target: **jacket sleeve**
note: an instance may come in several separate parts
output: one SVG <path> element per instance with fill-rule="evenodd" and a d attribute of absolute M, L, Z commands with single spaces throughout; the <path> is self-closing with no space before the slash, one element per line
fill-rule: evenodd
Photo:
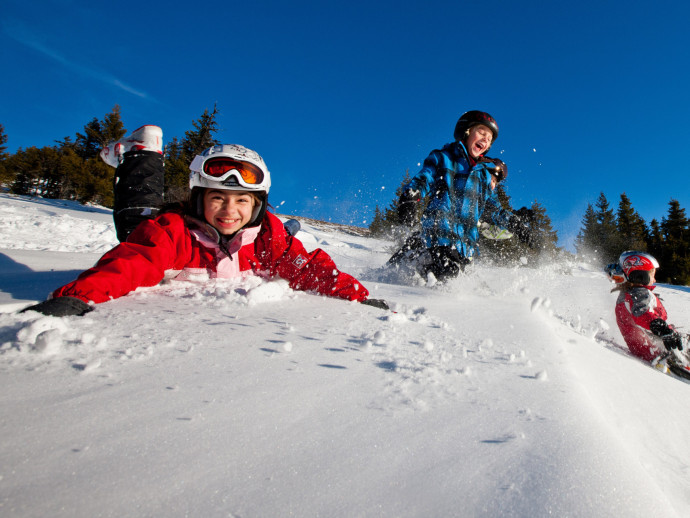
<path fill-rule="evenodd" d="M 74 281 L 56 290 L 51 297 L 72 296 L 87 302 L 100 303 L 123 296 L 139 287 L 154 286 L 164 278 L 165 271 L 169 269 L 180 269 L 188 262 L 191 255 L 191 238 L 181 216 L 174 214 L 165 214 L 154 220 L 146 221 L 139 225 L 126 242 L 120 244 L 105 254 L 94 267 L 84 272 Z"/>
<path fill-rule="evenodd" d="M 259 260 L 261 268 L 272 276 L 276 275 L 288 281 L 291 288 L 306 291 L 315 291 L 323 295 L 362 302 L 367 299 L 369 292 L 358 280 L 346 273 L 339 271 L 331 257 L 323 250 L 317 249 L 312 252 L 307 252 L 302 243 L 296 238 L 288 235 L 277 217 L 267 213 L 263 223 L 264 227 L 256 242 L 256 255 Z"/>
<path fill-rule="evenodd" d="M 653 292 L 646 288 L 638 287 L 630 290 L 626 297 L 625 305 L 630 313 L 635 324 L 649 331 L 651 321 L 659 318 L 665 321 L 667 317 L 666 310 L 657 297 Z"/>
<path fill-rule="evenodd" d="M 422 168 L 417 174 L 403 189 L 403 195 L 405 195 L 411 191 L 412 191 L 421 198 L 427 197 L 436 179 L 435 178 L 439 161 L 438 153 L 434 151 L 425 160 Z"/>

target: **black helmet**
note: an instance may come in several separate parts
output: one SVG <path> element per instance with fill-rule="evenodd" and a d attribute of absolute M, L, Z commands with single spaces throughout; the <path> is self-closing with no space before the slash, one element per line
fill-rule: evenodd
<path fill-rule="evenodd" d="M 461 116 L 456 125 L 454 133 L 454 137 L 456 141 L 460 141 L 464 139 L 466 132 L 473 126 L 481 124 L 487 126 L 492 131 L 493 137 L 492 143 L 496 141 L 498 137 L 498 126 L 494 118 L 489 114 L 485 112 L 474 110 L 465 113 Z"/>

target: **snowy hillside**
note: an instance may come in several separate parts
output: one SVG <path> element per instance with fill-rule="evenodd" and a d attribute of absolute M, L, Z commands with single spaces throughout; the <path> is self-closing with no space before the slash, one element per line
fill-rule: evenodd
<path fill-rule="evenodd" d="M 388 243 L 305 223 L 298 236 L 309 250 L 319 247 L 330 253 L 341 269 L 358 277 L 376 297 L 390 301 L 396 313 L 290 290 L 284 281 L 168 283 L 101 305 L 84 317 L 56 318 L 15 312 L 72 279 L 116 243 L 110 211 L 70 203 L 0 195 L 0 514 L 4 517 L 93 517 L 97 516 L 206 517 L 544 517 L 678 517 L 690 515 L 690 413 L 686 409 L 690 385 L 654 370 L 628 355 L 615 325 L 610 284 L 601 272 L 579 265 L 510 269 L 476 265 L 468 274 L 443 288 L 387 283 L 381 267 L 390 254 Z M 662 285 L 658 287 L 672 322 L 683 328 L 690 320 L 690 290 Z"/>

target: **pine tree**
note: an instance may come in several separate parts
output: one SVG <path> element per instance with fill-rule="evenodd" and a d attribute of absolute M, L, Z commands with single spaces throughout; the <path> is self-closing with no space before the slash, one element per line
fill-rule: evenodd
<path fill-rule="evenodd" d="M 684 210 L 677 200 L 672 199 L 669 203 L 668 217 L 662 219 L 661 226 L 661 231 L 663 238 L 663 246 L 661 252 L 661 257 L 657 257 L 660 263 L 659 280 L 684 285 L 690 283 L 690 232 L 688 228 L 689 222 Z"/>
<path fill-rule="evenodd" d="M 620 201 L 617 213 L 618 249 L 622 252 L 628 250 L 638 250 L 645 251 L 649 231 L 643 219 L 636 210 L 633 209 L 631 202 L 625 193 L 621 193 Z"/>
<path fill-rule="evenodd" d="M 511 206 L 510 197 L 504 187 L 502 183 L 499 183 L 496 188 L 496 194 L 500 204 L 503 209 L 510 211 L 512 210 Z"/>
<path fill-rule="evenodd" d="M 368 228 L 370 231 L 372 236 L 376 237 L 380 237 L 384 235 L 386 228 L 386 223 L 382 212 L 377 204 L 375 207 L 374 216 Z"/>
<path fill-rule="evenodd" d="M 403 189 L 410 183 L 411 177 L 408 168 L 401 182 L 395 192 L 395 196 L 389 205 L 385 210 L 384 214 L 384 218 L 389 230 L 393 227 L 400 225 L 398 214 L 399 201 L 403 193 Z M 421 216 L 421 209 L 418 203 L 417 210 L 417 216 Z"/>
<path fill-rule="evenodd" d="M 378 205 L 375 208 L 374 218 L 369 228 L 371 232 L 379 237 L 383 237 L 394 240 L 405 237 L 409 229 L 401 229 L 398 217 L 398 208 L 399 200 L 404 188 L 411 180 L 408 168 L 395 193 L 395 197 L 382 212 Z M 422 208 L 417 207 L 419 214 Z"/>
<path fill-rule="evenodd" d="M 647 245 L 647 250 L 656 258 L 661 259 L 663 254 L 663 238 L 660 225 L 656 219 L 652 219 L 650 223 L 650 229 L 646 243 Z"/>
<path fill-rule="evenodd" d="M 110 143 L 121 139 L 126 133 L 123 123 L 121 119 L 120 106 L 115 104 L 112 111 L 106 114 L 101 124 L 102 131 L 100 135 L 102 145 L 104 146 Z"/>
<path fill-rule="evenodd" d="M 84 127 L 84 134 L 76 133 L 75 150 L 79 156 L 85 159 L 95 158 L 99 156 L 100 150 L 104 148 L 109 143 L 121 139 L 126 133 L 120 115 L 120 109 L 119 105 L 115 105 L 112 111 L 106 114 L 101 122 L 96 117 Z"/>
<path fill-rule="evenodd" d="M 42 148 L 30 147 L 25 150 L 19 149 L 16 154 L 7 160 L 7 165 L 15 171 L 16 175 L 10 189 L 11 193 L 50 198 L 58 198 L 60 193 L 59 152 L 53 147 L 46 147 Z"/>
<path fill-rule="evenodd" d="M 185 131 L 185 137 L 181 141 L 175 137 L 167 144 L 165 152 L 165 175 L 166 197 L 168 201 L 174 201 L 186 197 L 188 193 L 189 166 L 194 157 L 209 147 L 220 143 L 213 135 L 218 131 L 216 119 L 218 112 L 216 105 L 210 114 L 207 108 L 199 119 L 193 122 L 194 130 Z"/>
<path fill-rule="evenodd" d="M 5 133 L 3 124 L 0 124 L 0 161 L 3 161 L 10 156 L 6 152 L 7 149 L 6 144 L 8 141 L 8 137 Z"/>
<path fill-rule="evenodd" d="M 603 192 L 599 196 L 594 207 L 588 204 L 582 223 L 581 229 L 575 241 L 576 250 L 578 254 L 588 256 L 603 265 L 615 261 L 620 254 L 620 240 L 618 234 L 616 218 Z"/>
<path fill-rule="evenodd" d="M 98 136 L 101 132 L 101 127 L 100 122 L 97 118 L 93 118 L 89 123 L 84 126 L 84 130 L 85 134 L 76 133 L 76 140 L 73 148 L 81 158 L 85 159 L 97 156 L 103 145 L 99 140 Z"/>
<path fill-rule="evenodd" d="M 216 119 L 218 112 L 217 106 L 215 104 L 213 110 L 210 114 L 207 108 L 200 118 L 192 123 L 195 129 L 185 132 L 185 137 L 182 143 L 182 151 L 183 157 L 191 162 L 194 157 L 205 149 L 219 143 L 213 136 L 218 131 L 218 127 Z"/>
<path fill-rule="evenodd" d="M 620 253 L 615 216 L 603 192 L 601 192 L 594 208 L 589 203 L 583 218 L 581 230 L 576 239 L 575 244 L 578 254 L 592 257 L 596 261 L 602 264 L 615 261 Z"/>
<path fill-rule="evenodd" d="M 0 186 L 8 184 L 14 179 L 14 175 L 6 168 L 6 160 L 11 156 L 6 152 L 7 148 L 6 145 L 8 138 L 4 131 L 4 128 L 2 124 L 0 124 Z"/>
<path fill-rule="evenodd" d="M 188 167 L 191 162 L 186 162 L 182 154 L 182 146 L 177 137 L 173 137 L 168 143 L 165 148 L 165 170 L 164 175 L 165 195 L 168 202 L 180 201 L 188 197 L 189 193 L 189 185 L 188 181 L 189 175 L 189 171 Z"/>
<path fill-rule="evenodd" d="M 10 190 L 15 193 L 50 198 L 78 200 L 83 203 L 94 202 L 110 206 L 113 200 L 112 185 L 114 170 L 102 162 L 98 155 L 102 146 L 111 141 L 120 139 L 125 133 L 120 117 L 118 105 L 100 121 L 95 118 L 84 127 L 85 134 L 77 133 L 74 142 L 71 137 L 66 137 L 55 146 L 39 148 L 33 147 L 19 151 L 7 160 L 7 165 L 15 173 Z"/>
<path fill-rule="evenodd" d="M 685 209 L 681 208 L 679 202 L 673 198 L 669 203 L 669 208 L 667 217 L 663 219 L 661 227 L 666 239 L 673 239 L 681 242 L 686 240 L 688 236 L 688 219 L 685 213 Z"/>
<path fill-rule="evenodd" d="M 580 232 L 578 234 L 575 240 L 575 247 L 578 255 L 585 256 L 596 256 L 598 253 L 598 241 L 596 238 L 599 232 L 599 228 L 600 226 L 596 214 L 592 205 L 588 204 L 582 220 Z"/>
<path fill-rule="evenodd" d="M 534 213 L 534 217 L 532 225 L 533 229 L 536 233 L 537 239 L 542 253 L 546 253 L 555 258 L 557 250 L 557 243 L 558 239 L 557 232 L 553 230 L 552 224 L 544 206 L 539 203 L 535 200 L 531 205 L 531 209 Z"/>
<path fill-rule="evenodd" d="M 602 191 L 595 205 L 597 209 L 596 214 L 600 233 L 598 237 L 598 250 L 600 250 L 600 257 L 604 264 L 614 262 L 618 257 L 620 253 L 619 248 L 616 222 L 615 215 Z"/>
<path fill-rule="evenodd" d="M 20 148 L 17 152 L 6 160 L 6 167 L 15 173 L 13 180 L 10 186 L 10 192 L 21 195 L 35 195 L 34 188 L 38 181 L 38 175 L 37 156 L 34 160 L 34 157 L 37 153 L 37 148 L 32 147 L 25 150 Z"/>

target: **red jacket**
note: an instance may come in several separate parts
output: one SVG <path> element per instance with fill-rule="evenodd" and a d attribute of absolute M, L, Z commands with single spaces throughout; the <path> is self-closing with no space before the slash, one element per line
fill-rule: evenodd
<path fill-rule="evenodd" d="M 120 297 L 142 286 L 154 286 L 165 278 L 183 279 L 200 278 L 230 278 L 256 274 L 268 277 L 278 276 L 287 280 L 291 288 L 298 290 L 315 291 L 321 294 L 360 302 L 368 298 L 368 290 L 352 276 L 339 271 L 330 256 L 321 249 L 308 253 L 301 242 L 287 233 L 281 221 L 267 212 L 260 226 L 241 230 L 226 244 L 230 258 L 202 227 L 176 213 L 165 213 L 154 219 L 140 224 L 127 240 L 106 253 L 95 266 L 84 272 L 74 281 L 56 290 L 52 297 L 71 296 L 89 302 L 100 303 Z"/>
<path fill-rule="evenodd" d="M 655 287 L 635 286 L 620 293 L 616 303 L 615 312 L 618 326 L 625 341 L 632 354 L 646 361 L 651 361 L 666 350 L 661 339 L 650 332 L 650 322 L 659 318 L 665 321 L 667 317 L 667 313 L 661 301 L 652 291 Z"/>

